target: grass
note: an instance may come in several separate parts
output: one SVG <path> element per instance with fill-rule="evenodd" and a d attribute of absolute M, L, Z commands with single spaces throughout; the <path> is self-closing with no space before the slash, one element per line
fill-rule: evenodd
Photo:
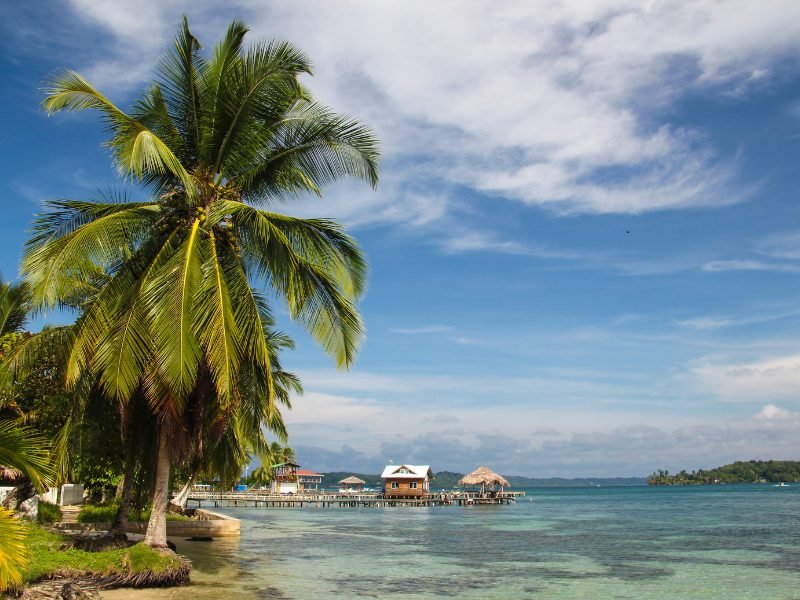
<path fill-rule="evenodd" d="M 56 505 L 48 502 L 40 501 L 38 505 L 38 510 L 37 523 L 42 524 L 49 524 L 61 521 L 62 515 L 60 508 Z"/>
<path fill-rule="evenodd" d="M 30 561 L 23 575 L 25 583 L 34 582 L 60 572 L 89 572 L 99 574 L 123 574 L 145 572 L 160 573 L 176 567 L 180 564 L 176 557 L 162 554 L 143 544 L 137 544 L 128 548 L 96 552 L 88 552 L 75 549 L 59 550 L 60 546 L 69 540 L 65 537 L 48 531 L 29 523 L 29 536 L 27 541 L 30 553 Z"/>
<path fill-rule="evenodd" d="M 113 521 L 118 509 L 118 503 L 112 502 L 98 505 L 84 505 L 78 515 L 77 519 L 79 523 L 109 523 Z M 129 517 L 129 521 L 148 521 L 150 516 L 150 509 L 147 508 L 140 511 L 132 510 Z M 189 517 L 173 513 L 167 513 L 166 520 L 189 520 Z"/>

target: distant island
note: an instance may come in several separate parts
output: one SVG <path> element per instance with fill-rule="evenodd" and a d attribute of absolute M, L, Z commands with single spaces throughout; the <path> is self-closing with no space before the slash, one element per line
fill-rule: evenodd
<path fill-rule="evenodd" d="M 589 478 L 534 478 L 514 475 L 505 477 L 513 488 L 530 487 L 569 487 L 606 486 L 628 486 L 645 485 L 646 479 L 642 477 Z M 382 481 L 379 474 L 369 474 L 349 472 L 328 472 L 323 474 L 323 485 L 327 487 L 334 485 L 339 481 L 353 475 L 365 481 L 367 487 L 373 487 L 378 488 L 382 486 Z M 457 483 L 465 474 L 448 471 L 442 471 L 434 474 L 430 489 L 451 489 L 457 486 Z"/>
<path fill-rule="evenodd" d="M 683 470 L 675 474 L 671 474 L 665 470 L 659 470 L 650 475 L 647 479 L 648 485 L 686 485 L 740 483 L 765 483 L 796 482 L 800 481 L 800 461 L 739 461 L 709 470 L 700 470 L 689 472 Z"/>

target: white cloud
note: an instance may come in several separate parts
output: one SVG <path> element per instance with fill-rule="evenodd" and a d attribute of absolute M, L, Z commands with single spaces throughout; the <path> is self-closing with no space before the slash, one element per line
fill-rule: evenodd
<path fill-rule="evenodd" d="M 800 413 L 793 412 L 770 403 L 764 406 L 762 410 L 757 413 L 754 417 L 755 420 L 760 421 L 769 421 L 774 422 L 779 421 L 798 420 L 800 417 Z"/>
<path fill-rule="evenodd" d="M 347 448 L 334 441 L 329 445 L 312 436 L 295 438 L 295 446 L 308 464 L 316 468 L 320 465 L 337 470 L 360 470 L 376 473 L 388 459 L 431 464 L 435 470 L 469 470 L 480 464 L 488 464 L 499 472 L 541 477 L 564 476 L 644 476 L 659 468 L 674 470 L 716 467 L 737 460 L 760 459 L 791 459 L 796 457 L 796 440 L 800 430 L 800 414 L 769 404 L 753 416 L 670 428 L 659 425 L 635 424 L 602 428 L 589 425 L 577 430 L 545 428 L 530 429 L 526 435 L 502 431 L 491 431 L 469 424 L 456 431 L 448 431 L 441 427 L 449 421 L 441 414 L 438 428 L 431 430 L 427 420 L 417 419 L 415 428 L 406 431 L 407 421 L 399 421 L 394 428 L 374 437 L 369 430 L 352 432 Z"/>
<path fill-rule="evenodd" d="M 726 363 L 706 361 L 692 368 L 693 377 L 701 388 L 725 401 L 742 402 L 756 402 L 786 400 L 795 401 L 800 400 L 800 355 L 792 354 L 748 362 Z"/>
<path fill-rule="evenodd" d="M 104 84 L 129 87 L 169 38 L 182 10 L 190 13 L 195 27 L 207 42 L 219 35 L 227 19 L 238 13 L 252 25 L 254 37 L 277 35 L 297 41 L 317 63 L 312 87 L 325 102 L 374 124 L 387 150 L 384 175 L 412 173 L 434 187 L 463 186 L 559 212 L 636 213 L 659 209 L 725 204 L 742 200 L 749 192 L 735 181 L 733 159 L 718 155 L 704 133 L 670 123 L 670 107 L 688 92 L 740 95 L 770 79 L 782 61 L 800 47 L 800 4 L 790 0 L 753 3 L 746 0 L 650 3 L 627 0 L 495 3 L 487 0 L 426 2 L 419 0 L 380 3 L 355 0 L 333 3 L 311 0 L 283 3 L 233 2 L 225 12 L 209 1 L 162 3 L 151 0 L 108 2 L 73 0 L 73 6 L 86 18 L 105 26 L 120 41 L 88 68 Z M 358 222 L 397 220 L 425 223 L 440 219 L 448 202 L 440 198 L 401 193 L 381 199 L 373 209 L 347 212 Z M 483 244 L 485 251 L 516 252 L 513 241 Z"/>

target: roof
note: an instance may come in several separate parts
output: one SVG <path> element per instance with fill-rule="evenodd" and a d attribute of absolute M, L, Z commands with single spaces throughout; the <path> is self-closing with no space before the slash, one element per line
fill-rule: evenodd
<path fill-rule="evenodd" d="M 0 480 L 16 481 L 22 479 L 23 475 L 21 471 L 8 467 L 0 465 Z"/>
<path fill-rule="evenodd" d="M 300 476 L 309 476 L 322 477 L 322 475 L 318 473 L 308 470 L 302 469 L 298 469 L 297 471 L 297 475 Z"/>
<path fill-rule="evenodd" d="M 274 468 L 287 467 L 294 467 L 299 469 L 300 465 L 290 462 L 283 462 L 285 463 L 280 463 L 271 465 L 271 468 L 276 469 Z"/>
<path fill-rule="evenodd" d="M 425 477 L 432 478 L 433 474 L 429 465 L 414 465 L 402 464 L 400 465 L 390 465 L 386 466 L 381 476 L 382 478 L 403 479 L 424 479 Z M 409 473 L 401 473 L 400 470 L 405 470 Z"/>
<path fill-rule="evenodd" d="M 350 476 L 338 482 L 339 484 L 350 485 L 363 485 L 367 482 L 357 477 L 353 476 Z"/>
<path fill-rule="evenodd" d="M 465 476 L 458 482 L 461 485 L 500 485 L 504 487 L 511 487 L 509 482 L 505 478 L 490 470 L 487 466 L 482 466 Z"/>

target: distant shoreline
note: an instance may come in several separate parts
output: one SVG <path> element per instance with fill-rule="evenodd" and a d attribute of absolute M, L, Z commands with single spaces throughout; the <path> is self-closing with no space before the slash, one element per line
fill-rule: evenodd
<path fill-rule="evenodd" d="M 675 485 L 708 485 L 742 483 L 759 484 L 774 484 L 800 482 L 800 461 L 758 461 L 739 461 L 709 470 L 700 469 L 692 472 L 682 471 L 672 474 L 665 470 L 659 470 L 650 475 L 647 479 L 648 485 L 658 486 Z"/>

